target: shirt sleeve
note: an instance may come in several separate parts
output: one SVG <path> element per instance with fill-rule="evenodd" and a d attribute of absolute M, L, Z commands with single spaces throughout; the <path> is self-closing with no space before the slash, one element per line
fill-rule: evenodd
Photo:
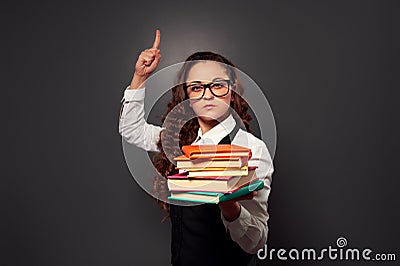
<path fill-rule="evenodd" d="M 239 217 L 233 221 L 227 221 L 221 212 L 221 218 L 225 227 L 229 232 L 233 241 L 237 242 L 242 249 L 248 253 L 255 254 L 259 249 L 263 248 L 267 240 L 268 231 L 268 227 L 267 223 L 269 216 L 267 209 L 268 205 L 268 200 L 271 188 L 272 175 L 273 171 L 272 161 L 265 144 L 252 148 L 253 156 L 249 162 L 249 166 L 253 165 L 257 165 L 256 176 L 264 180 L 264 188 L 258 191 L 255 197 L 250 200 L 243 200 L 238 202 L 241 206 Z"/>
<path fill-rule="evenodd" d="M 144 118 L 144 108 L 145 88 L 129 90 L 129 85 L 124 92 L 124 96 L 121 101 L 122 103 L 119 120 L 119 133 L 125 141 L 147 151 L 159 151 L 157 147 L 157 143 L 160 133 L 165 128 L 147 123 Z"/>

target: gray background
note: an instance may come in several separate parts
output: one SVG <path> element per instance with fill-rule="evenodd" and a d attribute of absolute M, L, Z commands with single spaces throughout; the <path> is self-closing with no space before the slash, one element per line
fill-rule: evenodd
<path fill-rule="evenodd" d="M 152 45 L 155 29 L 160 28 L 162 59 L 160 68 L 179 62 L 195 51 L 210 50 L 221 53 L 254 79 L 264 91 L 275 115 L 278 139 L 269 209 L 270 215 L 268 245 L 272 248 L 323 248 L 334 244 L 339 235 L 346 237 L 350 247 L 371 248 L 375 252 L 398 253 L 399 242 L 398 105 L 398 4 L 394 1 L 240 1 L 201 1 L 194 3 L 183 1 L 70 2 L 2 2 L 2 113 L 6 123 L 2 126 L 3 144 L 3 158 L 1 180 L 1 265 L 169 265 L 170 222 L 160 223 L 163 213 L 149 196 L 139 188 L 130 175 L 124 159 L 118 128 L 120 101 L 124 89 L 131 79 L 135 61 L 140 51 Z M 279 265 L 289 263 L 275 260 L 262 265 Z M 355 262 L 337 261 L 330 264 L 351 265 Z"/>

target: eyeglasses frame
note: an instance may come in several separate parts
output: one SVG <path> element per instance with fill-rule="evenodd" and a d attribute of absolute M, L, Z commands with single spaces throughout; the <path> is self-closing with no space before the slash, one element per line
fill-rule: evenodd
<path fill-rule="evenodd" d="M 212 84 L 217 83 L 217 80 L 216 82 L 204 83 L 206 84 L 201 83 L 201 87 L 202 85 L 204 87 L 203 94 L 200 96 L 202 97 L 190 98 L 187 90 L 187 88 L 191 85 L 187 85 L 186 83 L 183 83 L 183 87 L 189 99 L 195 100 L 199 100 L 203 98 L 205 94 L 207 88 L 209 89 L 212 94 L 216 97 L 223 97 L 227 95 L 231 89 L 231 85 L 232 87 L 235 83 L 228 79 L 229 80 L 219 80 L 222 81 L 226 81 L 228 84 L 228 88 L 227 92 L 223 95 L 216 95 L 211 88 Z"/>

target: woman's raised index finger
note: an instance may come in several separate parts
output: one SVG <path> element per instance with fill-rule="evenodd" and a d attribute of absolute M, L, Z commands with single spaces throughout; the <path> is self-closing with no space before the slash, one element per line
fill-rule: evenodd
<path fill-rule="evenodd" d="M 157 28 L 156 33 L 155 39 L 153 44 L 153 48 L 157 48 L 157 50 L 160 43 L 160 29 L 159 31 Z"/>

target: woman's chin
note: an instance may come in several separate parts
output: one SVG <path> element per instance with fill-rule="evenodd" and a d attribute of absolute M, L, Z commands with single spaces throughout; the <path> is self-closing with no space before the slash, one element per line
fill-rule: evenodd
<path fill-rule="evenodd" d="M 204 121 L 212 121 L 217 120 L 218 117 L 216 117 L 208 115 L 198 115 L 198 118 L 202 119 Z"/>
<path fill-rule="evenodd" d="M 212 121 L 216 121 L 220 122 L 224 120 L 229 114 L 222 114 L 224 115 L 218 114 L 207 113 L 205 114 L 198 114 L 197 116 L 204 121 L 210 122 Z"/>

